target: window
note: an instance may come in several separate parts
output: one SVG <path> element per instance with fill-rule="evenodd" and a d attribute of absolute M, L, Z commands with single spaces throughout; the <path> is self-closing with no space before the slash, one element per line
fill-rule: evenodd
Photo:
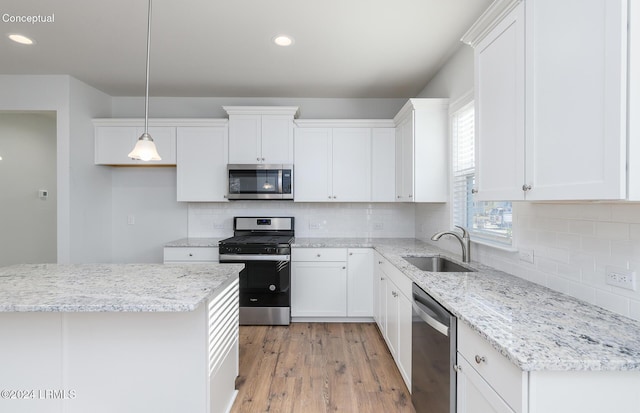
<path fill-rule="evenodd" d="M 472 192 L 475 182 L 475 136 L 474 131 L 475 122 L 473 100 L 458 108 L 451 114 L 452 128 L 452 164 L 453 172 L 452 185 L 452 216 L 453 224 L 463 226 L 470 232 L 472 239 L 505 246 L 512 246 L 512 213 L 511 202 L 505 201 L 475 201 Z"/>

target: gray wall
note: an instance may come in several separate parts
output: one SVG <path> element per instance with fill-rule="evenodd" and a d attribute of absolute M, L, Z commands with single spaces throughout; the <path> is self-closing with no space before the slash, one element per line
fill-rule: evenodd
<path fill-rule="evenodd" d="M 56 220 L 57 187 L 56 178 L 56 112 L 34 112 L 14 113 L 0 113 L 0 157 L 0 200 L 0 266 L 21 263 L 57 262 Z M 39 199 L 38 190 L 47 190 L 49 196 L 45 199 Z"/>

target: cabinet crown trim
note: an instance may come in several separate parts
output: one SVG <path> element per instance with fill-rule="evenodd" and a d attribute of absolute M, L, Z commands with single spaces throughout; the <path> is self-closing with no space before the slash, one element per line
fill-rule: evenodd
<path fill-rule="evenodd" d="M 299 106 L 223 106 L 223 108 L 227 113 L 229 115 L 287 115 L 295 117 L 298 113 Z"/>
<path fill-rule="evenodd" d="M 449 102 L 449 98 L 411 98 L 407 102 L 400 110 L 393 119 L 394 124 L 397 125 L 410 113 L 414 110 L 440 110 L 443 108 L 448 108 Z"/>
<path fill-rule="evenodd" d="M 495 0 L 475 22 L 461 38 L 462 42 L 475 48 L 500 21 L 520 3 L 524 0 Z"/>
<path fill-rule="evenodd" d="M 149 126 L 154 127 L 176 127 L 189 126 L 226 127 L 228 123 L 228 119 L 222 118 L 151 118 L 149 121 Z M 140 127 L 144 127 L 144 118 L 96 118 L 91 120 L 95 127 L 133 126 Z"/>
<path fill-rule="evenodd" d="M 395 127 L 394 121 L 390 119 L 298 119 L 293 121 L 297 127 L 316 128 L 391 128 Z"/>

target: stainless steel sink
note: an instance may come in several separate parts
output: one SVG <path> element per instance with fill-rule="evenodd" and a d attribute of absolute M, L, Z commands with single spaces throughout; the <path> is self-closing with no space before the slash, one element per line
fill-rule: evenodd
<path fill-rule="evenodd" d="M 424 271 L 435 272 L 475 272 L 475 270 L 464 266 L 450 260 L 444 257 L 438 256 L 425 256 L 421 257 L 401 257 L 419 269 Z"/>

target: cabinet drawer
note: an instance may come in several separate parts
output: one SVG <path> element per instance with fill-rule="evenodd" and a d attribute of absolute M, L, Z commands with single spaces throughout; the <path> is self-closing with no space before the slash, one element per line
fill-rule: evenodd
<path fill-rule="evenodd" d="M 518 413 L 523 411 L 524 396 L 527 385 L 526 373 L 521 370 L 502 355 L 477 333 L 462 322 L 458 322 L 458 351 L 465 359 L 510 406 Z"/>
<path fill-rule="evenodd" d="M 327 261 L 347 261 L 347 250 L 343 248 L 294 248 L 292 251 L 292 261 L 320 262 Z"/>
<path fill-rule="evenodd" d="M 179 262 L 219 262 L 218 247 L 166 247 L 164 250 L 164 263 Z"/>

